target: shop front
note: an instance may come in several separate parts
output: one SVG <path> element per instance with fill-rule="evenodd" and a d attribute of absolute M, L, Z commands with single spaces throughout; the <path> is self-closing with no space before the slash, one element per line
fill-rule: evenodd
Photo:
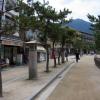
<path fill-rule="evenodd" d="M 46 52 L 45 48 L 41 46 L 37 46 L 37 61 L 39 62 L 46 61 Z"/>
<path fill-rule="evenodd" d="M 8 61 L 10 65 L 22 64 L 23 60 L 22 62 L 23 56 L 22 58 L 23 54 L 23 49 L 22 45 L 23 47 L 23 43 L 18 37 L 12 36 L 2 35 L 0 38 L 0 58 L 6 60 L 4 61 Z"/>

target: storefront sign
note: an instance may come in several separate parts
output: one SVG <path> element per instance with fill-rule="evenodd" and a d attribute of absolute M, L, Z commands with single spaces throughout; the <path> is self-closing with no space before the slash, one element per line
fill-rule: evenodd
<path fill-rule="evenodd" d="M 4 45 L 8 45 L 17 46 L 23 46 L 23 42 L 19 41 L 7 40 L 2 40 L 2 44 Z"/>

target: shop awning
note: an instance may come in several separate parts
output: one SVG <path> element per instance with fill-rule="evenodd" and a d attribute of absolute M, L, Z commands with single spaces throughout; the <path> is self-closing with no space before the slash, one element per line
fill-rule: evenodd
<path fill-rule="evenodd" d="M 2 40 L 1 44 L 5 45 L 14 46 L 23 46 L 23 42 L 22 41 L 18 41 L 8 40 Z"/>
<path fill-rule="evenodd" d="M 41 51 L 46 52 L 46 49 L 45 48 L 41 46 L 37 46 L 37 51 Z"/>
<path fill-rule="evenodd" d="M 1 35 L 0 38 L 2 46 L 3 45 L 16 46 L 23 46 L 23 42 L 19 37 L 6 35 Z"/>

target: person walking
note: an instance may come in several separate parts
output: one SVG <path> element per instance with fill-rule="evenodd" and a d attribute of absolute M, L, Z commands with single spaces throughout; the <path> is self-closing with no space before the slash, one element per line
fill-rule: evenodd
<path fill-rule="evenodd" d="M 79 51 L 77 49 L 75 53 L 76 61 L 77 63 L 80 58 L 79 57 Z"/>
<path fill-rule="evenodd" d="M 68 61 L 68 51 L 66 49 L 65 53 L 66 61 Z"/>

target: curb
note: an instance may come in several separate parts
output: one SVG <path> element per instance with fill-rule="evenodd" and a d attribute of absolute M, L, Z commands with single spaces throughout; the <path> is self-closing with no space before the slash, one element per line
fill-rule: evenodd
<path fill-rule="evenodd" d="M 57 76 L 56 74 L 44 87 L 41 87 L 43 88 L 39 90 L 35 95 L 30 97 L 31 98 L 27 100 L 33 100 L 42 92 L 52 83 L 53 83 L 54 80 L 58 78 L 58 76 L 62 74 L 68 67 L 74 63 L 75 62 L 71 62 L 70 64 L 65 67 L 58 73 L 57 72 Z"/>

